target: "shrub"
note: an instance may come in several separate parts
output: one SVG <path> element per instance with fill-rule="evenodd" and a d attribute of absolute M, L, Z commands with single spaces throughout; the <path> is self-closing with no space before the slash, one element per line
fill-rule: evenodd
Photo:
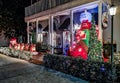
<path fill-rule="evenodd" d="M 66 73 L 80 78 L 83 79 L 87 80 L 91 82 L 102 83 L 110 83 L 111 81 L 111 64 L 109 63 L 100 62 L 90 61 L 83 60 L 80 58 L 75 58 L 67 56 L 58 55 L 50 54 L 46 54 L 44 57 L 44 65 L 49 68 L 50 68 Z M 115 74 L 115 78 L 120 78 L 120 66 L 117 66 L 116 69 L 117 73 L 117 77 L 116 76 Z"/>
<path fill-rule="evenodd" d="M 23 51 L 12 49 L 11 49 L 8 47 L 0 47 L 0 52 L 6 55 L 12 56 L 13 57 L 17 57 L 22 59 L 29 60 L 31 59 L 33 54 L 31 52 L 27 51 Z"/>

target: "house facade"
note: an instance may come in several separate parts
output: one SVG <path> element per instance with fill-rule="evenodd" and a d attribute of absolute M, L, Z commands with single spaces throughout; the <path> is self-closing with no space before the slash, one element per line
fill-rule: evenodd
<path fill-rule="evenodd" d="M 81 26 L 83 22 L 83 20 L 88 20 L 88 22 L 92 22 L 93 17 L 94 18 L 96 29 L 96 30 L 98 34 L 98 40 L 102 42 L 104 44 L 102 45 L 110 44 L 111 36 L 111 22 L 110 17 L 108 13 L 108 10 L 110 6 L 110 0 L 39 0 L 39 1 L 25 8 L 25 21 L 27 24 L 27 31 L 28 43 L 34 43 L 39 42 L 50 45 L 54 48 L 51 49 L 51 53 L 63 53 L 61 54 L 67 55 L 67 47 L 73 46 L 73 45 L 75 41 L 77 42 L 77 32 L 79 32 L 79 30 L 81 30 Z M 114 44 L 115 52 L 116 52 L 120 51 L 120 38 L 117 37 L 120 35 L 120 34 L 118 31 L 120 30 L 119 25 L 118 21 L 120 17 L 119 11 L 118 11 L 116 16 L 113 18 L 115 18 L 114 25 Z M 79 40 L 83 40 L 86 46 L 89 46 L 89 31 L 85 30 L 81 31 L 80 32 L 80 36 L 79 34 L 80 39 L 78 39 Z M 57 48 L 57 52 L 56 51 Z"/>

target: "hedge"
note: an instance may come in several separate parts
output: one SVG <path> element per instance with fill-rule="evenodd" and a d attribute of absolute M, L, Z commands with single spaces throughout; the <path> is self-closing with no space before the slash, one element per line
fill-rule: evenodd
<path fill-rule="evenodd" d="M 111 64 L 109 63 L 100 62 L 88 61 L 83 60 L 80 58 L 75 58 L 67 56 L 60 55 L 46 54 L 44 57 L 44 66 L 63 72 L 67 74 L 74 75 L 72 76 L 78 77 L 85 80 L 92 82 L 101 83 L 110 83 L 112 82 L 111 75 L 112 77 L 111 72 Z M 113 74 L 115 75 L 114 77 L 115 81 L 119 81 L 120 75 L 120 66 L 116 65 L 116 67 L 114 67 L 117 73 Z"/>

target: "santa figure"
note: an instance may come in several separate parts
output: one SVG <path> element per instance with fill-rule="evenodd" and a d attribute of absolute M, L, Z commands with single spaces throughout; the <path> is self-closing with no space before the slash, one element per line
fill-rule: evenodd
<path fill-rule="evenodd" d="M 81 24 L 79 28 L 77 28 L 75 36 L 76 44 L 74 44 L 71 48 L 70 54 L 75 57 L 80 57 L 85 60 L 89 57 L 87 56 L 89 44 L 90 34 L 90 29 L 92 25 L 91 22 L 92 17 L 90 13 L 86 11 L 80 15 L 80 20 Z"/>

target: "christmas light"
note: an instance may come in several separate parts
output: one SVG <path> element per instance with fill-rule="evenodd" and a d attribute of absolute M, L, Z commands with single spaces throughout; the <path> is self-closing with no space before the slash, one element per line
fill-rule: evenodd
<path fill-rule="evenodd" d="M 81 52 L 82 50 L 80 47 L 78 51 Z"/>

